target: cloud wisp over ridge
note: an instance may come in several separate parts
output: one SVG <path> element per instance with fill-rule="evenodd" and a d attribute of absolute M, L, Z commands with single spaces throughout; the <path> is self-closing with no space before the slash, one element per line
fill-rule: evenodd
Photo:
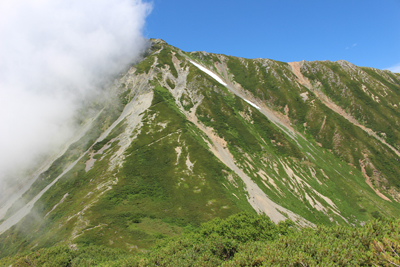
<path fill-rule="evenodd" d="M 33 165 L 38 156 L 47 153 L 71 136 L 74 129 L 67 123 L 79 107 L 79 103 L 97 93 L 103 84 L 122 71 L 131 63 L 135 61 L 148 44 L 142 33 L 146 18 L 152 8 L 150 4 L 141 0 L 17 0 L 0 2 L 0 195 L 5 189 L 5 180 L 14 170 Z"/>
<path fill-rule="evenodd" d="M 397 64 L 386 69 L 389 70 L 394 73 L 400 73 L 400 63 Z"/>

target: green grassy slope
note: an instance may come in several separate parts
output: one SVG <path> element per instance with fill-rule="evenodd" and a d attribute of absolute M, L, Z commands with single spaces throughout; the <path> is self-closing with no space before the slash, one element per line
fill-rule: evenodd
<path fill-rule="evenodd" d="M 309 62 L 302 66 L 302 73 L 309 78 L 312 83 L 319 84 L 317 88 L 322 91 L 347 113 L 354 117 L 361 124 L 371 129 L 396 149 L 399 150 L 400 146 L 400 133 L 399 129 L 400 123 L 400 111 L 399 107 L 400 101 L 400 82 L 399 77 L 392 73 L 370 68 L 360 68 L 346 62 L 327 62 Z M 347 146 L 349 151 L 348 160 L 359 168 L 358 160 L 368 158 L 368 163 L 367 170 L 374 179 L 375 185 L 387 190 L 393 185 L 392 194 L 398 196 L 397 192 L 400 185 L 398 174 L 400 170 L 400 165 L 398 157 L 388 148 L 379 144 L 374 144 L 375 139 L 371 138 L 356 138 L 352 137 L 350 142 L 343 141 L 343 146 Z M 347 156 L 340 149 L 336 149 L 342 157 Z M 343 132 L 347 127 L 343 124 Z M 338 133 L 343 137 L 344 133 Z"/>
<path fill-rule="evenodd" d="M 198 109 L 198 118 L 213 128 L 227 140 L 230 150 L 246 172 L 260 185 L 270 198 L 286 208 L 291 209 L 311 221 L 318 223 L 329 223 L 329 217 L 344 222 L 339 218 L 335 218 L 334 209 L 330 211 L 312 210 L 312 201 L 305 200 L 310 196 L 324 206 L 330 206 L 320 194 L 332 200 L 347 220 L 354 222 L 369 219 L 382 213 L 386 216 L 398 216 L 399 207 L 395 197 L 388 191 L 383 191 L 393 202 L 383 200 L 374 193 L 365 182 L 359 163 L 364 157 L 365 150 L 371 151 L 368 159 L 375 158 L 384 165 L 392 163 L 390 171 L 385 172 L 388 168 L 380 168 L 381 172 L 389 175 L 399 173 L 396 169 L 398 157 L 388 149 L 359 128 L 325 106 L 313 93 L 299 83 L 287 64 L 270 60 L 252 60 L 221 56 L 206 55 L 199 53 L 193 55 L 206 64 L 215 63 L 226 64 L 233 80 L 252 93 L 255 98 L 267 104 L 272 110 L 286 114 L 292 125 L 303 137 L 297 136 L 295 140 L 286 135 L 254 108 L 250 108 L 247 104 L 231 94 L 209 93 Z M 263 179 L 258 170 L 262 170 L 268 175 L 268 179 Z M 371 176 L 373 171 L 368 164 L 366 172 Z M 301 94 L 308 93 L 308 98 L 303 100 Z M 398 178 L 391 186 L 397 189 Z M 304 180 L 300 182 L 291 172 Z M 299 200 L 303 202 L 302 207 L 297 204 Z M 377 205 L 386 207 L 378 210 Z M 312 187 L 304 186 L 304 181 Z M 379 157 L 384 153 L 388 154 L 384 157 Z M 284 111 L 286 105 L 288 112 Z M 211 70 L 214 66 L 208 66 Z M 218 107 L 213 103 L 219 103 Z"/>
<path fill-rule="evenodd" d="M 351 115 L 375 131 L 386 125 L 391 129 L 394 137 L 386 130 L 386 141 L 397 147 L 397 112 L 394 104 L 398 96 L 398 76 L 389 73 L 363 68 L 351 70 L 336 63 L 305 63 L 301 71 L 316 87 L 308 88 L 301 84 L 288 64 L 271 60 L 258 59 L 252 60 L 198 52 L 186 53 L 159 40 L 154 40 L 146 58 L 131 69 L 118 82 L 118 101 L 104 109 L 85 140 L 77 143 L 42 176 L 51 178 L 64 169 L 66 161 L 87 150 L 87 154 L 36 203 L 31 213 L 20 222 L 0 236 L 0 258 L 17 253 L 60 245 L 43 253 L 63 255 L 76 265 L 82 261 L 84 253 L 95 256 L 92 263 L 97 264 L 106 260 L 97 258 L 101 251 L 120 262 L 130 254 L 151 249 L 158 241 L 176 236 L 214 218 L 226 218 L 245 210 L 251 216 L 255 215 L 253 194 L 239 174 L 224 164 L 225 159 L 219 154 L 213 142 L 219 142 L 237 168 L 250 178 L 284 216 L 289 217 L 283 210 L 289 210 L 313 224 L 322 225 L 364 225 L 367 221 L 378 218 L 398 218 L 400 213 L 398 196 L 400 166 L 396 154 L 386 146 L 330 108 L 318 96 L 316 90 L 321 90 Z M 209 258 L 210 262 L 221 264 L 228 259 L 233 265 L 245 262 L 247 253 L 264 262 L 267 254 L 277 260 L 280 248 L 278 243 L 271 245 L 279 248 L 266 253 L 265 244 L 253 243 L 248 248 L 236 241 L 226 240 L 218 234 L 215 242 L 209 237 L 204 245 L 187 236 L 158 248 L 141 263 L 155 264 L 159 261 L 174 261 L 178 263 L 191 256 L 176 255 L 175 246 L 192 255 L 196 249 L 205 253 L 193 258 L 194 262 Z M 368 78 L 374 94 L 385 91 L 391 96 L 382 107 L 370 110 L 363 117 L 352 111 L 367 109 L 367 100 L 360 96 L 361 80 Z M 299 235 L 292 233 L 287 242 L 305 248 L 299 259 L 322 265 L 323 259 L 315 259 L 312 249 L 305 240 L 295 243 L 301 235 L 309 236 L 322 242 L 314 233 L 304 229 Z M 91 146 L 96 138 L 117 118 L 133 98 L 133 109 L 103 141 Z M 190 60 L 201 64 L 230 83 L 227 88 L 189 62 Z M 76 244 L 86 252 L 72 252 L 61 245 Z M 345 228 L 323 228 L 333 236 Z M 345 87 L 350 98 L 334 96 Z M 25 195 L 32 195 L 46 180 L 38 180 L 37 186 Z M 235 257 L 224 251 L 226 245 L 235 248 Z M 275 122 L 264 115 L 268 112 L 275 115 L 279 122 Z M 251 106 L 244 99 L 254 101 L 260 105 L 260 109 Z M 363 170 L 371 179 L 374 189 L 367 184 Z M 356 254 L 368 249 L 369 245 L 355 249 Z M 373 190 L 379 190 L 388 200 L 384 199 Z M 346 228 L 346 236 L 352 235 L 351 228 Z M 163 257 L 162 252 L 177 258 Z M 280 264 L 293 263 L 290 258 Z M 88 162 L 95 163 L 88 171 Z M 365 76 L 355 77 L 361 71 Z M 214 246 L 223 250 L 217 252 Z"/>

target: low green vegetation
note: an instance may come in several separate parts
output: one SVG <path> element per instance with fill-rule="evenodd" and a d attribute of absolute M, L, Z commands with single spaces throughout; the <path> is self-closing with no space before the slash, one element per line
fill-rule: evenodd
<path fill-rule="evenodd" d="M 126 152 L 125 162 L 118 174 L 118 183 L 97 202 L 90 210 L 89 218 L 92 226 L 105 224 L 111 227 L 97 228 L 76 239 L 78 244 L 89 244 L 108 245 L 112 247 L 127 247 L 116 240 L 111 246 L 109 240 L 114 240 L 113 234 L 115 230 L 122 236 L 141 248 L 147 248 L 158 239 L 179 234 L 183 228 L 189 225 L 197 226 L 215 216 L 226 217 L 243 209 L 251 210 L 244 195 L 242 204 L 235 203 L 234 198 L 224 186 L 226 173 L 232 172 L 215 159 L 213 155 L 197 139 L 193 132 L 194 128 L 179 111 L 171 94 L 164 88 L 156 86 L 152 104 L 143 117 L 143 125 L 140 133 Z M 195 163 L 191 170 L 187 165 L 190 160 Z M 181 152 L 180 156 L 177 155 L 177 147 Z M 155 227 L 144 227 L 151 224 Z"/>
<path fill-rule="evenodd" d="M 227 63 L 229 70 L 233 75 L 235 81 L 242 85 L 243 88 L 251 92 L 256 97 L 260 99 L 267 104 L 285 114 L 285 106 L 287 106 L 289 112 L 287 115 L 292 119 L 294 123 L 301 125 L 306 121 L 306 116 L 310 109 L 309 105 L 304 102 L 300 94 L 305 89 L 300 89 L 296 86 L 293 85 L 294 76 L 287 68 L 287 63 L 269 60 L 264 61 L 230 57 Z M 293 80 L 289 80 L 289 76 Z"/>
<path fill-rule="evenodd" d="M 117 125 L 115 127 L 108 136 L 101 141 L 95 143 L 92 148 L 93 148 L 94 152 L 96 152 L 101 149 L 105 145 L 113 139 L 120 135 L 125 129 L 126 127 L 126 125 L 123 120 Z"/>
<path fill-rule="evenodd" d="M 154 56 L 149 56 L 142 61 L 139 64 L 135 65 L 137 75 L 138 74 L 146 73 L 147 74 L 154 62 L 155 58 Z"/>
<path fill-rule="evenodd" d="M 197 229 L 187 229 L 183 235 L 163 240 L 146 252 L 132 252 L 92 245 L 71 247 L 61 245 L 49 248 L 42 249 L 1 259 L 0 265 L 25 266 L 193 266 L 395 266 L 400 264 L 400 221 L 396 220 L 372 221 L 362 227 L 340 226 L 320 226 L 314 229 L 309 228 L 299 229 L 295 228 L 293 222 L 287 221 L 274 225 L 267 216 L 244 213 L 239 213 L 222 220 L 218 218 L 203 224 Z"/>
<path fill-rule="evenodd" d="M 235 58 L 201 52 L 186 53 L 159 40 L 155 39 L 147 57 L 117 83 L 115 101 L 95 106 L 100 112 L 92 124 L 92 128 L 46 171 L 24 197 L 27 201 L 65 169 L 69 163 L 88 150 L 87 154 L 49 190 L 42 197 L 24 219 L 0 236 L 0 266 L 157 266 L 359 266 L 399 264 L 399 220 L 400 205 L 395 200 L 395 190 L 388 194 L 390 186 L 399 186 L 400 164 L 392 151 L 319 101 L 316 92 L 298 84 L 289 64 L 271 60 Z M 332 77 L 339 77 L 359 99 L 355 102 L 361 110 L 370 105 L 375 109 L 358 117 L 351 100 L 336 95 L 334 101 L 368 126 L 379 122 L 368 117 L 380 112 L 379 120 L 390 121 L 397 114 L 388 102 L 379 107 L 364 91 L 363 86 L 336 64 L 325 62 L 323 66 L 338 75 L 330 77 L 317 71 L 307 77 L 315 82 L 321 78 L 321 90 L 327 94 L 342 92 L 332 82 Z M 317 227 L 303 228 L 288 220 L 275 224 L 266 216 L 257 214 L 252 206 L 258 197 L 269 200 L 301 217 Z M 249 92 L 249 100 L 265 104 L 270 110 L 258 110 L 189 62 L 189 57 L 217 73 L 227 64 L 227 75 Z M 133 95 L 139 96 L 153 89 L 153 98 L 149 108 L 138 115 L 135 109 L 100 142 L 95 141 L 118 117 Z M 391 88 L 390 95 L 397 90 L 396 76 L 367 69 L 368 78 L 381 82 Z M 382 199 L 365 181 L 361 163 L 372 181 L 390 201 Z M 267 196 L 255 195 L 244 183 L 243 172 Z M 380 129 L 386 133 L 385 139 L 395 145 L 398 131 L 392 126 Z M 144 82 L 137 88 L 131 87 L 137 73 Z M 266 111 L 278 116 L 283 124 L 269 120 Z M 383 82 L 384 77 L 393 79 L 389 84 Z M 373 82 L 365 85 L 372 90 Z M 241 170 L 228 167 L 224 162 Z"/>
<path fill-rule="evenodd" d="M 172 79 L 167 78 L 166 81 L 168 85 L 171 89 L 174 89 L 175 88 L 175 84 L 170 80 Z"/>
<path fill-rule="evenodd" d="M 309 62 L 302 68 L 302 73 L 315 84 L 320 83 L 320 89 L 337 104 L 363 124 L 382 136 L 386 142 L 399 150 L 400 144 L 399 118 L 400 112 L 396 107 L 400 100 L 399 90 L 400 91 L 399 80 L 395 75 L 369 68 L 359 68 L 358 74 L 343 67 L 337 62 L 323 61 L 325 62 Z M 389 149 L 376 142 L 358 127 L 354 126 L 341 116 L 331 112 L 327 112 L 327 108 L 321 107 L 321 114 L 326 114 L 327 118 L 323 133 L 321 129 L 321 119 L 317 119 L 317 114 L 313 115 L 313 120 L 308 121 L 312 135 L 324 145 L 332 149 L 343 159 L 360 169 L 359 160 L 363 160 L 366 155 L 371 162 L 369 174 L 373 174 L 373 170 L 380 175 L 377 182 L 383 184 L 382 188 L 393 186 L 400 189 L 400 182 L 398 175 L 400 168 L 400 163 L 396 158 L 398 157 Z"/>
<path fill-rule="evenodd" d="M 216 134 L 227 142 L 227 146 L 234 157 L 238 166 L 276 203 L 290 210 L 295 210 L 297 214 L 313 223 L 324 224 L 332 224 L 332 218 L 342 223 L 359 223 L 373 218 L 376 211 L 376 203 L 382 201 L 366 184 L 357 160 L 362 159 L 361 149 L 350 150 L 349 142 L 368 143 L 368 135 L 342 117 L 330 110 L 309 93 L 307 102 L 300 98 L 301 102 L 308 106 L 312 103 L 313 108 L 307 107 L 307 125 L 292 125 L 305 133 L 305 139 L 299 136 L 291 137 L 255 108 L 253 108 L 207 75 L 203 75 L 196 68 L 189 65 L 191 69 L 187 79 L 191 90 L 199 90 L 204 97 L 196 112 L 198 119 L 205 125 L 213 128 Z M 309 200 L 309 196 L 328 207 L 325 197 L 333 201 L 341 212 L 342 217 L 331 211 L 316 210 Z M 381 212 L 390 217 L 398 213 L 399 208 L 397 204 L 383 204 L 386 208 Z M 338 144 L 335 138 L 335 131 L 345 136 L 342 144 Z M 350 166 L 345 162 L 350 158 L 358 170 Z M 300 182 L 293 181 L 295 177 L 306 179 Z M 321 114 L 326 114 L 325 126 L 321 127 L 325 117 Z M 286 68 L 285 64 L 277 63 L 279 67 Z M 306 178 L 315 175 L 318 180 Z M 288 90 L 289 87 L 282 87 L 281 91 Z M 344 125 L 345 129 L 341 129 L 338 125 Z M 303 186 L 305 181 L 310 186 Z M 316 142 L 321 142 L 322 148 Z M 337 151 L 341 153 L 338 158 Z M 342 154 L 344 161 L 340 158 Z M 235 60 L 240 63 L 240 59 Z"/>
<path fill-rule="evenodd" d="M 398 76 L 391 73 L 369 68 L 347 67 L 345 63 L 324 61 L 305 62 L 301 68 L 302 73 L 315 86 L 310 90 L 299 84 L 290 67 L 285 63 L 265 59 L 257 59 L 253 60 L 233 57 L 227 57 L 227 66 L 235 81 L 272 109 L 286 115 L 293 127 L 306 136 L 308 140 L 314 140 L 344 161 L 361 171 L 361 161 L 367 162 L 365 167 L 367 174 L 371 177 L 372 183 L 383 191 L 387 191 L 390 187 L 397 192 L 400 188 L 400 181 L 397 176 L 400 171 L 400 164 L 394 152 L 340 115 L 330 109 L 317 98 L 315 90 L 320 90 L 330 98 L 346 112 L 354 117 L 362 124 L 370 128 L 396 149 L 400 148 L 400 127 L 398 103 L 400 103 L 400 97 L 398 93 L 400 89 Z"/>
<path fill-rule="evenodd" d="M 131 99 L 131 88 L 127 89 L 125 89 L 125 91 L 120 94 L 119 97 L 121 103 L 124 107 L 127 103 L 129 103 Z M 121 88 L 126 88 L 126 84 L 124 82 L 121 86 Z"/>
<path fill-rule="evenodd" d="M 172 75 L 177 78 L 178 76 L 177 70 L 176 69 L 172 61 L 171 52 L 171 50 L 167 47 L 163 47 L 163 48 L 157 56 L 158 60 L 158 66 L 163 67 L 161 66 L 168 65 Z"/>

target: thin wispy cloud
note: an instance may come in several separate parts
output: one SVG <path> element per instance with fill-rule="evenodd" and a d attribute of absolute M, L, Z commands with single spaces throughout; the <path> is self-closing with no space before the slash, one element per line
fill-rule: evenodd
<path fill-rule="evenodd" d="M 400 73 L 400 63 L 397 64 L 391 67 L 385 69 L 392 71 L 390 72 L 399 73 Z"/>
<path fill-rule="evenodd" d="M 349 46 L 345 48 L 347 50 L 356 46 L 357 46 L 357 43 L 354 43 L 354 44 L 349 47 Z"/>

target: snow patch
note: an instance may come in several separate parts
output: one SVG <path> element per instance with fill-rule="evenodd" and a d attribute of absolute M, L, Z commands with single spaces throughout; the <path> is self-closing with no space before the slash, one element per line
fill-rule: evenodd
<path fill-rule="evenodd" d="M 206 68 L 197 63 L 196 63 L 192 61 L 189 62 L 191 63 L 201 70 L 209 75 L 216 80 L 216 81 L 225 86 L 227 86 L 227 84 L 219 77 L 214 73 Z"/>
<path fill-rule="evenodd" d="M 255 104 L 243 98 L 244 102 L 245 101 L 252 106 L 259 110 L 260 110 L 260 107 L 259 107 Z"/>
<path fill-rule="evenodd" d="M 209 75 L 222 85 L 227 86 L 227 84 L 219 77 L 216 74 L 204 67 L 199 64 L 192 61 L 189 62 L 191 63 L 201 70 Z M 242 97 L 241 97 L 242 99 L 252 106 L 259 110 L 260 110 L 260 107 L 250 101 L 247 100 Z"/>

